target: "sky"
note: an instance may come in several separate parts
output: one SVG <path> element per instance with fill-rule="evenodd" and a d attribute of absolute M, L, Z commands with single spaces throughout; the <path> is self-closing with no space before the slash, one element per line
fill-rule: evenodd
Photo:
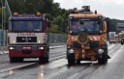
<path fill-rule="evenodd" d="M 97 10 L 97 12 L 103 14 L 104 16 L 116 19 L 119 19 L 124 20 L 124 0 L 54 0 L 54 2 L 56 2 L 60 3 L 60 7 L 62 8 L 69 9 L 73 9 L 75 7 L 79 9 L 82 9 L 80 8 L 84 5 L 90 5 L 92 11 Z"/>

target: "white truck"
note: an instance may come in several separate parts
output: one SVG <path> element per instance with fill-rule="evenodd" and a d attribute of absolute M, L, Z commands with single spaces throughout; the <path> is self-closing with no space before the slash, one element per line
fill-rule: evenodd
<path fill-rule="evenodd" d="M 116 35 L 117 37 L 116 32 L 109 32 L 109 42 L 112 43 L 116 43 L 117 41 L 116 37 Z"/>

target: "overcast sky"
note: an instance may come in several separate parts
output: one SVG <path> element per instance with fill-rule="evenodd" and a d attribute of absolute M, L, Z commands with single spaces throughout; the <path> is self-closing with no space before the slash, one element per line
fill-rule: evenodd
<path fill-rule="evenodd" d="M 80 6 L 86 5 L 90 5 L 92 11 L 93 9 L 93 11 L 96 10 L 100 13 L 107 17 L 118 19 L 124 20 L 124 0 L 54 0 L 54 2 L 56 2 L 60 3 L 60 7 L 63 8 L 67 9 L 71 9 L 75 7 L 77 7 L 79 9 L 82 7 Z"/>

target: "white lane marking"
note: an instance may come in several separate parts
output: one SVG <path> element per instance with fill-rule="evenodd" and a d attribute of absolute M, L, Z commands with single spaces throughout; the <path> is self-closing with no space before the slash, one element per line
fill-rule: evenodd
<path fill-rule="evenodd" d="M 17 66 L 4 69 L 0 70 L 0 78 L 3 77 L 7 75 L 12 75 L 8 72 L 10 71 L 14 69 L 15 69 L 27 66 L 35 64 L 36 63 L 30 63 L 26 64 Z M 65 55 L 61 56 L 50 59 L 51 60 L 59 59 L 60 58 L 65 57 Z M 7 51 L 2 51 L 4 52 L 0 51 L 0 54 L 7 53 L 9 52 Z M 65 45 L 61 46 L 55 46 L 55 48 L 58 47 L 63 47 Z M 61 52 L 64 53 L 66 52 Z M 67 63 L 66 62 L 66 64 L 67 64 Z M 2 73 L 3 73 L 3 74 L 2 75 Z"/>
<path fill-rule="evenodd" d="M 51 63 L 50 62 L 49 68 L 53 69 L 57 68 L 62 67 L 68 64 L 66 61 L 68 60 L 65 59 L 62 59 L 55 61 Z M 61 62 L 61 63 L 60 64 L 60 62 Z"/>
<path fill-rule="evenodd" d="M 115 45 L 116 47 L 116 44 L 112 44 L 108 46 L 108 49 L 110 49 L 114 47 Z"/>
<path fill-rule="evenodd" d="M 67 78 L 68 79 L 72 79 L 78 75 L 80 73 L 77 73 Z"/>
<path fill-rule="evenodd" d="M 62 45 L 60 46 L 52 46 L 48 47 L 51 49 L 54 48 L 65 47 L 67 45 Z"/>
<path fill-rule="evenodd" d="M 68 69 L 65 69 L 67 68 L 63 69 L 51 74 L 47 77 L 44 79 L 51 79 L 51 78 L 60 74 L 66 71 Z"/>
<path fill-rule="evenodd" d="M 17 66 L 4 69 L 0 70 L 0 74 L 1 73 L 15 69 L 27 66 L 32 65 L 37 63 L 27 63 L 29 64 L 25 64 Z"/>
<path fill-rule="evenodd" d="M 57 57 L 55 56 L 66 54 L 66 52 L 61 52 L 63 53 L 57 53 L 53 54 L 55 53 L 49 53 L 51 54 L 50 57 Z"/>
<path fill-rule="evenodd" d="M 112 62 L 119 53 L 120 51 L 121 53 L 121 49 L 119 50 L 118 50 L 114 56 L 108 61 L 108 63 Z M 72 79 L 78 75 L 80 73 L 77 73 L 73 75 L 66 79 Z M 114 44 L 111 48 L 115 46 Z"/>
<path fill-rule="evenodd" d="M 4 73 L 0 73 L 0 78 L 11 75 L 15 74 L 12 70 L 11 71 L 5 72 Z"/>
<path fill-rule="evenodd" d="M 4 51 L 5 54 L 8 54 L 10 52 L 8 51 Z"/>
<path fill-rule="evenodd" d="M 3 55 L 3 53 L 4 52 L 0 51 L 0 55 Z"/>
<path fill-rule="evenodd" d="M 111 55 L 111 54 L 115 54 L 115 52 L 116 50 L 114 49 L 117 49 L 119 45 L 115 45 L 117 46 L 114 46 L 113 50 L 111 47 L 111 51 L 109 48 L 108 53 L 108 55 L 112 56 Z"/>
<path fill-rule="evenodd" d="M 62 56 L 51 58 L 50 57 L 50 61 L 51 61 L 62 58 L 66 56 L 67 55 L 62 55 Z"/>
<path fill-rule="evenodd" d="M 113 54 L 115 55 L 108 61 L 108 63 L 112 62 L 119 53 L 120 52 L 122 51 L 120 50 L 119 50 L 115 53 L 117 54 Z"/>
<path fill-rule="evenodd" d="M 67 49 L 62 49 L 65 50 L 65 51 L 50 51 L 49 54 L 51 55 L 55 54 L 59 54 L 60 52 L 63 53 L 61 52 L 66 52 L 66 50 Z"/>
<path fill-rule="evenodd" d="M 27 66 L 32 65 L 37 63 L 30 63 L 26 64 L 17 66 L 4 69 L 0 70 L 0 73 L 2 73 L 15 69 Z M 65 55 L 62 55 L 62 56 L 51 58 L 50 61 L 58 59 L 65 57 Z M 6 75 L 8 75 L 10 74 L 6 74 L 4 75 L 0 75 L 0 77 L 2 77 Z"/>

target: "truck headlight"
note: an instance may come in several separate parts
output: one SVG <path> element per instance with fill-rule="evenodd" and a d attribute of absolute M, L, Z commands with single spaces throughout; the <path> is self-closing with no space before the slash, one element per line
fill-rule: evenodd
<path fill-rule="evenodd" d="M 43 50 L 45 48 L 43 47 L 39 47 L 40 50 Z"/>
<path fill-rule="evenodd" d="M 12 47 L 9 47 L 10 50 L 14 50 L 16 48 Z"/>
<path fill-rule="evenodd" d="M 100 54 L 100 55 L 104 53 L 104 49 L 98 49 L 98 54 Z"/>
<path fill-rule="evenodd" d="M 41 43 L 40 39 L 38 42 L 39 43 Z"/>
<path fill-rule="evenodd" d="M 74 50 L 73 49 L 69 49 L 68 52 L 69 53 L 74 53 Z"/>
<path fill-rule="evenodd" d="M 17 42 L 13 40 L 12 42 L 13 44 Z"/>

